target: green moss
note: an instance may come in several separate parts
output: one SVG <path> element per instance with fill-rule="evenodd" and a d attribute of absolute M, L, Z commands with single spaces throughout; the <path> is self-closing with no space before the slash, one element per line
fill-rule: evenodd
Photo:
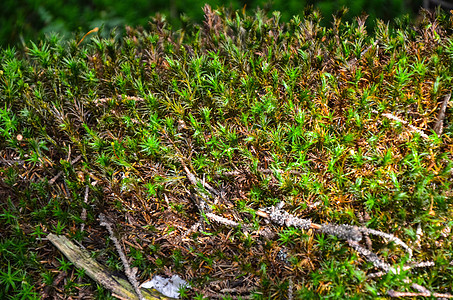
<path fill-rule="evenodd" d="M 0 203 L 1 245 L 0 258 L 0 289 L 16 295 L 50 292 L 40 284 L 50 285 L 49 269 L 73 269 L 72 265 L 52 260 L 57 251 L 40 239 L 48 232 L 71 235 L 94 252 L 115 251 L 105 243 L 105 232 L 96 219 L 101 211 L 116 221 L 119 236 L 129 242 L 126 251 L 141 275 L 178 270 L 202 292 L 214 289 L 217 280 L 259 298 L 287 295 L 291 285 L 295 296 L 372 298 L 391 289 L 404 290 L 406 278 L 440 292 L 450 288 L 452 244 L 448 225 L 452 216 L 451 172 L 452 106 L 446 108 L 443 131 L 433 132 L 444 94 L 450 93 L 452 70 L 451 16 L 425 14 L 416 25 L 401 24 L 393 28 L 380 21 L 375 32 L 369 32 L 360 18 L 349 24 L 338 19 L 331 28 L 321 27 L 318 13 L 312 12 L 283 24 L 276 13 L 269 18 L 259 11 L 253 16 L 223 9 L 206 10 L 205 22 L 172 32 L 163 19 L 155 18 L 148 29 L 129 29 L 124 39 L 91 34 L 83 40 L 61 41 L 56 36 L 29 44 L 23 53 L 13 48 L 0 50 L 0 171 L 1 197 L 10 200 Z M 395 235 L 415 248 L 415 261 L 437 261 L 435 266 L 416 272 L 366 279 L 374 270 L 361 256 L 334 237 L 301 230 L 274 228 L 255 215 L 257 210 L 283 201 L 290 212 L 321 223 L 362 225 Z M 240 228 L 266 229 L 277 234 L 272 238 L 206 221 L 204 208 L 240 224 Z M 373 240 L 373 250 L 391 264 L 404 255 L 398 247 Z M 219 192 L 216 196 L 210 188 L 187 179 L 188 170 Z M 99 257 L 118 270 L 117 257 Z M 77 292 L 72 284 L 59 289 L 70 295 Z M 424 234 L 417 243 L 414 228 L 420 225 Z M 206 208 L 200 202 L 199 195 L 208 195 Z"/>

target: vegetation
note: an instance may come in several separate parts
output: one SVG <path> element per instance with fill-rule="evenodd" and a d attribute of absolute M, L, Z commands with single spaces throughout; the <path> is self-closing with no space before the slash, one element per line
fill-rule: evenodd
<path fill-rule="evenodd" d="M 278 11 L 269 16 L 259 10 L 253 15 L 205 6 L 205 21 L 172 32 L 164 20 L 156 17 L 148 30 L 128 28 L 125 38 L 118 39 L 113 31 L 107 39 L 99 31 L 67 42 L 54 35 L 45 40 L 29 43 L 24 53 L 12 47 L 1 50 L 0 100 L 0 299 L 31 299 L 56 295 L 77 295 L 108 300 L 109 293 L 89 280 L 45 239 L 48 233 L 68 236 L 88 249 L 96 259 L 119 273 L 124 269 L 112 240 L 98 218 L 101 213 L 111 222 L 132 267 L 138 268 L 138 281 L 142 282 L 156 274 L 169 276 L 177 273 L 192 285 L 181 294 L 189 299 L 220 298 L 351 298 L 362 299 L 408 292 L 420 292 L 420 285 L 431 292 L 449 293 L 453 279 L 452 212 L 452 117 L 449 99 L 453 70 L 453 16 L 425 13 L 415 25 L 405 18 L 397 20 L 394 27 L 378 21 L 375 31 L 369 34 L 362 18 L 345 23 L 338 14 L 331 28 L 320 26 L 321 15 L 315 10 L 282 23 Z M 268 217 L 277 205 L 290 216 L 320 224 L 336 223 L 368 228 L 361 243 L 390 267 L 381 269 L 345 234 L 332 234 L 335 228 L 285 226 Z M 423 268 L 394 270 L 414 263 L 427 262 Z M 376 231 L 388 233 L 385 240 L 375 235 Z M 403 246 L 413 249 L 412 258 Z"/>
<path fill-rule="evenodd" d="M 194 21 L 200 23 L 203 19 L 202 7 L 206 1 L 192 0 L 156 0 L 152 1 L 140 0 L 115 1 L 109 0 L 50 0 L 44 1 L 24 0 L 20 1 L 12 0 L 3 0 L 0 12 L 0 45 L 7 46 L 19 45 L 24 46 L 31 40 L 38 40 L 51 33 L 57 33 L 63 37 L 69 38 L 72 33 L 87 31 L 91 28 L 104 26 L 106 34 L 113 28 L 117 28 L 117 33 L 122 35 L 125 25 L 134 26 L 147 26 L 151 16 L 158 14 L 162 15 L 168 21 L 167 27 L 171 25 L 175 28 L 186 26 L 188 22 Z M 318 1 L 310 0 L 248 0 L 244 1 L 234 0 L 225 1 L 211 0 L 210 5 L 214 7 L 218 5 L 227 3 L 228 7 L 235 9 L 240 9 L 244 8 L 250 11 L 259 7 L 268 11 L 281 11 L 283 21 L 288 22 L 292 16 L 301 14 L 307 6 L 315 6 L 324 15 L 323 25 L 331 25 L 331 15 L 343 7 L 348 7 L 350 12 L 345 18 L 350 21 L 355 16 L 365 13 L 369 13 L 369 25 L 373 26 L 375 19 L 379 18 L 388 21 L 404 14 L 416 15 L 422 5 L 423 0 L 341 0 L 337 1 L 327 0 Z"/>

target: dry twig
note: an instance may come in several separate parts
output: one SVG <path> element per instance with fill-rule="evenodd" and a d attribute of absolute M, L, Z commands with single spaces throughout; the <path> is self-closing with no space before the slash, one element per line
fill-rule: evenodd
<path fill-rule="evenodd" d="M 416 293 L 412 292 L 400 292 L 392 290 L 390 290 L 386 293 L 391 297 L 396 297 L 394 298 L 401 297 L 426 297 L 445 298 L 453 298 L 453 295 L 447 294 L 436 293 L 426 292 L 423 293 L 423 292 Z"/>
<path fill-rule="evenodd" d="M 62 175 L 63 175 L 63 171 L 59 171 L 61 172 L 58 172 L 56 176 L 55 176 L 49 181 L 49 185 L 53 185 L 58 178 Z M 82 157 L 82 155 L 80 155 L 75 158 L 75 159 L 70 162 L 71 164 L 72 165 L 73 165 L 79 161 Z"/>
<path fill-rule="evenodd" d="M 446 95 L 443 100 L 438 114 L 436 123 L 433 129 L 439 137 L 442 134 L 443 130 L 443 122 L 446 116 L 446 109 L 449 101 L 451 97 L 451 93 L 450 93 Z"/>
<path fill-rule="evenodd" d="M 392 114 L 388 113 L 381 114 L 389 119 L 391 119 L 401 123 L 409 127 L 410 131 L 419 133 L 420 135 L 421 136 L 426 139 L 429 139 L 429 136 L 426 134 L 420 129 L 410 124 L 406 121 Z M 377 114 L 378 114 L 378 112 L 374 110 L 373 111 L 371 111 Z"/>
<path fill-rule="evenodd" d="M 87 215 L 87 212 L 85 207 L 83 207 L 81 215 L 81 220 L 83 221 L 81 225 L 80 230 L 82 232 L 84 231 L 85 223 Z M 86 185 L 85 190 L 84 203 L 87 204 L 88 202 L 88 197 L 89 187 L 90 186 Z"/>
<path fill-rule="evenodd" d="M 119 299 L 135 300 L 139 299 L 130 283 L 122 277 L 111 273 L 106 266 L 103 265 L 96 261 L 87 250 L 77 246 L 74 243 L 64 236 L 60 236 L 50 233 L 47 237 L 50 242 L 60 251 L 78 268 L 84 270 L 89 277 L 105 288 L 111 291 L 114 296 Z M 158 300 L 169 299 L 154 289 L 143 288 L 141 291 L 145 299 L 150 300 Z M 67 277 L 67 271 L 60 273 L 52 285 L 57 286 L 59 281 L 63 280 L 66 275 Z"/>
<path fill-rule="evenodd" d="M 137 268 L 131 269 L 128 261 L 123 251 L 119 242 L 115 236 L 112 228 L 112 224 L 108 221 L 102 213 L 99 215 L 100 225 L 106 227 L 109 233 L 110 238 L 114 244 L 120 257 L 124 267 L 126 276 L 133 287 L 140 300 L 144 300 L 145 299 L 142 294 L 140 290 L 139 285 L 136 278 Z"/>

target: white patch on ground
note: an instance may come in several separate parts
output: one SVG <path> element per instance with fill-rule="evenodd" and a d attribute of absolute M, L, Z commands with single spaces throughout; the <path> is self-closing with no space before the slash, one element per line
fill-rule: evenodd
<path fill-rule="evenodd" d="M 185 287 L 189 287 L 189 284 L 178 276 L 179 275 L 174 275 L 169 278 L 165 278 L 161 276 L 157 275 L 152 278 L 152 280 L 145 282 L 140 286 L 143 288 L 153 288 L 155 289 L 164 295 L 168 297 L 175 298 L 179 298 L 179 289 Z"/>

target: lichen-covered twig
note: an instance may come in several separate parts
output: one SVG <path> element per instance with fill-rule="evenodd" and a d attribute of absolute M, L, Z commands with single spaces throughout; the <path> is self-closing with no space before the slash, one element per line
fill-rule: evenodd
<path fill-rule="evenodd" d="M 84 231 L 85 223 L 87 215 L 87 212 L 85 207 L 83 207 L 82 210 L 81 217 L 82 223 L 80 227 L 80 231 L 82 232 Z M 84 203 L 87 204 L 88 202 L 89 187 L 87 184 L 85 190 Z"/>
<path fill-rule="evenodd" d="M 313 229 L 329 235 L 333 235 L 348 242 L 349 246 L 356 250 L 376 267 L 384 271 L 382 274 L 390 272 L 397 274 L 400 270 L 383 261 L 373 252 L 361 246 L 358 242 L 362 240 L 363 234 L 368 234 L 380 236 L 404 248 L 411 259 L 412 255 L 412 250 L 409 246 L 394 235 L 371 229 L 365 227 L 361 227 L 343 224 L 325 224 L 321 225 L 313 223 L 311 220 L 298 218 L 281 209 L 281 205 L 260 209 L 257 213 L 257 215 L 264 217 L 276 224 L 282 226 L 293 226 L 302 229 Z M 212 213 L 206 213 L 206 216 L 210 219 L 228 226 L 236 227 L 240 224 Z M 402 268 L 405 270 L 416 267 L 421 267 L 432 266 L 433 262 L 425 262 Z M 369 277 L 374 277 L 381 276 L 381 274 L 377 274 Z"/>
<path fill-rule="evenodd" d="M 446 114 L 446 109 L 449 101 L 451 97 L 451 93 L 450 93 L 446 95 L 443 100 L 437 117 L 437 120 L 433 129 L 439 137 L 442 134 L 443 130 L 443 124 Z"/>
<path fill-rule="evenodd" d="M 272 207 L 261 209 L 259 215 L 268 218 L 273 222 L 279 225 L 284 226 L 293 226 L 302 229 L 315 229 L 327 234 L 336 236 L 341 239 L 359 241 L 362 239 L 362 234 L 359 227 L 355 226 L 347 225 L 343 225 L 329 224 L 321 225 L 313 223 L 311 220 L 305 219 L 301 219 L 292 215 L 276 206 L 272 206 Z"/>
<path fill-rule="evenodd" d="M 292 300 L 294 299 L 293 296 L 294 283 L 292 279 L 293 278 L 289 278 L 288 289 L 288 293 L 287 298 L 288 300 Z"/>
<path fill-rule="evenodd" d="M 294 216 L 283 210 L 278 206 L 274 206 L 262 209 L 260 215 L 268 218 L 273 222 L 279 225 L 292 226 L 303 229 L 307 229 L 311 228 L 322 232 L 326 234 L 337 236 L 338 238 L 350 241 L 357 242 L 361 241 L 364 233 L 380 236 L 394 242 L 405 249 L 411 259 L 412 255 L 412 249 L 405 243 L 393 235 L 364 227 L 341 224 L 340 225 L 334 224 L 325 224 L 321 225 L 313 223 L 311 220 L 303 219 Z"/>
<path fill-rule="evenodd" d="M 377 254 L 361 246 L 359 243 L 363 236 L 368 234 L 380 236 L 386 239 L 390 242 L 391 241 L 405 249 L 410 259 L 412 256 L 412 249 L 405 243 L 393 235 L 364 227 L 360 227 L 348 225 L 341 225 L 329 224 L 321 225 L 313 223 L 310 220 L 298 218 L 282 210 L 282 204 L 262 209 L 256 214 L 269 219 L 273 222 L 281 226 L 292 226 L 304 229 L 314 229 L 324 233 L 336 236 L 341 239 L 345 239 L 351 247 L 364 257 L 376 267 L 384 271 L 368 275 L 371 278 L 382 276 L 387 273 L 399 274 L 403 270 L 408 270 L 414 268 L 434 266 L 434 262 L 424 262 L 407 265 L 400 267 L 394 267 L 387 263 L 381 260 Z M 453 296 L 446 294 L 434 293 L 419 284 L 412 283 L 412 287 L 420 293 L 402 293 L 391 290 L 387 294 L 392 297 L 412 297 L 416 296 L 453 298 Z M 409 279 L 406 280 L 410 283 Z"/>
<path fill-rule="evenodd" d="M 287 171 L 279 169 L 259 168 L 256 170 L 264 174 L 271 174 L 276 172 L 279 173 L 283 173 L 288 172 L 289 174 L 296 175 L 300 175 L 303 173 L 302 172 L 295 170 L 289 170 Z M 238 176 L 245 172 L 241 170 L 237 170 L 235 171 L 227 171 L 220 174 L 224 176 Z M 221 176 L 220 175 L 216 175 L 219 176 Z"/>
<path fill-rule="evenodd" d="M 398 238 L 391 234 L 389 234 L 379 231 L 371 229 L 364 227 L 360 227 L 360 231 L 365 232 L 368 234 L 370 234 L 383 237 L 389 241 L 393 242 L 398 245 L 405 249 L 409 256 L 409 258 L 412 258 L 412 250 L 408 245 Z"/>
<path fill-rule="evenodd" d="M 100 225 L 106 227 L 109 233 L 110 238 L 114 244 L 116 248 L 124 267 L 126 276 L 133 287 L 140 300 L 145 299 L 142 294 L 140 290 L 139 285 L 136 278 L 136 274 L 137 270 L 135 269 L 131 269 L 128 261 L 124 253 L 118 240 L 115 236 L 112 227 L 112 225 L 105 217 L 102 213 L 99 215 Z"/>
<path fill-rule="evenodd" d="M 386 293 L 391 297 L 399 298 L 402 297 L 432 297 L 441 299 L 444 298 L 453 298 L 453 295 L 447 294 L 438 293 L 424 292 L 415 293 L 413 292 L 400 292 L 392 290 L 390 290 Z"/>
<path fill-rule="evenodd" d="M 416 263 L 412 264 L 403 266 L 402 269 L 404 271 L 409 270 L 415 268 L 417 268 L 430 267 L 435 265 L 434 262 L 430 261 L 426 261 L 428 262 L 424 262 Z M 368 274 L 368 278 L 374 278 L 383 276 L 389 272 L 385 272 L 379 271 L 381 272 L 371 273 L 373 274 Z"/>
<path fill-rule="evenodd" d="M 234 227 L 238 227 L 240 224 L 236 222 L 220 216 L 216 215 L 212 213 L 205 213 L 206 217 L 213 221 L 223 224 L 227 226 Z"/>
<path fill-rule="evenodd" d="M 348 240 L 348 244 L 359 253 L 362 255 L 370 262 L 376 267 L 381 269 L 385 271 L 386 273 L 390 271 L 395 271 L 395 274 L 396 273 L 395 269 L 391 267 L 391 265 L 382 261 L 375 253 L 361 246 L 358 242 L 350 240 Z"/>

